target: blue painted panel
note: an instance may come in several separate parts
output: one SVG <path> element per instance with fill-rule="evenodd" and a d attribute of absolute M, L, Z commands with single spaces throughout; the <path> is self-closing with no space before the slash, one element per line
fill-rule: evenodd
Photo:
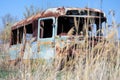
<path fill-rule="evenodd" d="M 55 50 L 54 51 L 55 47 L 52 47 L 54 44 L 51 44 L 53 42 L 53 38 L 41 39 L 38 42 L 40 42 L 41 44 L 40 44 L 40 52 L 38 53 L 40 58 L 49 59 L 54 57 L 55 53 L 54 52 Z M 47 42 L 48 44 L 46 44 Z M 43 43 L 43 44 L 42 43 Z M 44 44 L 45 43 L 45 44 Z"/>
<path fill-rule="evenodd" d="M 54 41 L 53 40 L 52 38 L 47 38 L 45 39 L 41 39 L 35 42 L 30 43 L 32 44 L 27 43 L 26 46 L 24 54 L 23 59 L 36 59 L 40 58 L 45 59 L 50 59 L 54 57 L 55 53 L 54 51 L 56 50 L 54 50 L 55 48 L 51 46 L 54 44 L 50 44 Z M 40 46 L 38 46 L 39 43 Z M 39 52 L 38 50 L 39 48 Z"/>
<path fill-rule="evenodd" d="M 9 48 L 10 59 L 12 60 L 16 60 L 14 59 L 18 58 L 20 50 L 20 44 L 16 44 L 18 45 L 14 45 Z"/>

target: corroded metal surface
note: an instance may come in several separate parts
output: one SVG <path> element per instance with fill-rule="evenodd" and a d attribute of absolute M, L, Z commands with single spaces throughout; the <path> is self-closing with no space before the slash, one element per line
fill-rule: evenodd
<path fill-rule="evenodd" d="M 74 35 L 73 36 L 66 34 L 68 33 L 67 29 L 65 32 L 66 32 L 65 34 L 61 34 L 62 32 L 62 28 L 60 34 L 60 36 L 57 32 L 58 28 L 59 30 L 58 25 L 61 28 L 62 25 L 57 24 L 58 22 L 62 24 L 63 23 L 66 18 L 65 19 L 61 19 L 63 22 L 58 21 L 60 20 L 55 19 L 60 16 L 60 18 L 63 17 L 67 17 L 69 19 L 68 17 L 73 17 L 88 18 L 95 18 L 96 22 L 99 22 L 100 17 L 102 21 L 106 21 L 106 18 L 104 14 L 101 10 L 88 8 L 67 8 L 61 7 L 63 8 L 53 8 L 47 9 L 47 10 L 32 16 L 28 18 L 14 24 L 12 28 L 12 29 L 14 33 L 12 34 L 17 34 L 12 37 L 18 38 L 16 39 L 12 38 L 16 41 L 16 43 L 12 44 L 11 48 L 9 52 L 10 52 L 11 58 L 12 60 L 16 59 L 20 54 L 23 47 L 24 49 L 23 59 L 31 59 L 42 58 L 40 57 L 47 59 L 52 59 L 50 58 L 55 56 L 54 55 L 58 53 L 58 54 L 63 53 L 75 53 L 70 51 L 74 48 L 79 42 L 80 46 L 84 44 L 81 43 L 85 43 L 84 35 L 79 36 L 81 35 L 79 34 L 78 36 Z M 37 20 L 43 20 L 42 18 L 50 19 L 54 20 L 53 23 L 48 24 L 46 30 L 45 34 L 50 33 L 48 32 L 51 28 L 51 34 L 52 36 L 45 38 L 47 37 L 39 37 L 40 35 L 39 30 L 41 26 L 39 23 L 41 22 Z M 35 38 L 35 41 L 29 41 L 31 40 L 26 41 L 26 39 L 22 44 L 22 40 L 21 39 L 21 43 L 17 41 L 19 37 L 21 34 L 22 36 L 24 32 L 26 34 L 25 30 L 24 29 L 25 27 L 29 27 L 28 31 L 32 30 L 30 31 L 32 32 L 27 32 L 32 34 L 32 38 Z M 80 11 L 84 10 L 93 11 L 93 14 L 95 11 L 95 15 L 86 15 L 88 14 L 80 15 L 71 14 L 73 15 L 66 14 L 68 13 L 66 12 L 70 10 L 76 10 Z M 68 24 L 67 22 L 65 26 L 64 24 L 64 27 L 68 28 L 69 27 L 71 29 L 70 25 L 66 27 L 70 22 Z M 92 41 L 94 39 L 97 43 L 97 38 L 96 38 L 91 39 L 90 37 L 89 41 Z M 102 17 L 98 15 L 102 13 Z M 21 27 L 23 28 L 21 29 L 17 29 Z M 55 18 L 50 18 L 50 17 L 54 17 Z M 84 23 L 86 22 L 84 19 Z M 98 28 L 100 27 L 98 26 L 97 26 Z M 20 37 L 21 38 L 25 36 Z M 54 25 L 52 24 L 55 23 Z M 27 25 L 30 24 L 32 25 Z M 94 43 L 96 44 L 95 41 Z M 18 30 L 18 34 L 17 32 Z M 10 40 L 12 41 L 12 39 Z M 99 14 L 96 14 L 97 13 Z"/>
<path fill-rule="evenodd" d="M 12 29 L 15 29 L 28 24 L 35 20 L 37 20 L 38 18 L 49 17 L 53 17 L 51 16 L 58 17 L 64 15 L 66 15 L 66 12 L 69 10 L 85 10 L 92 11 L 96 12 L 103 13 L 102 11 L 98 9 L 86 8 L 66 8 L 63 7 L 59 8 L 51 8 L 46 10 L 42 12 L 32 16 L 28 18 L 18 22 L 13 25 Z"/>

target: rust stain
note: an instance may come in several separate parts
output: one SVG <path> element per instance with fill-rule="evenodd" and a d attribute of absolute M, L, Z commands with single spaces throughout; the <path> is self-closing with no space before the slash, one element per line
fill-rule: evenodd
<path fill-rule="evenodd" d="M 38 45 L 43 45 L 41 44 L 46 45 L 53 44 L 53 42 L 38 42 Z"/>
<path fill-rule="evenodd" d="M 58 17 L 66 14 L 67 10 L 87 10 L 96 12 L 103 13 L 101 10 L 89 8 L 66 8 L 63 7 L 59 8 L 51 8 L 46 10 L 42 12 L 32 16 L 28 18 L 14 24 L 12 28 L 13 29 L 15 29 L 28 24 L 34 22 L 32 21 L 38 20 L 38 18 L 50 17 L 54 17 L 52 16 L 57 17 Z"/>

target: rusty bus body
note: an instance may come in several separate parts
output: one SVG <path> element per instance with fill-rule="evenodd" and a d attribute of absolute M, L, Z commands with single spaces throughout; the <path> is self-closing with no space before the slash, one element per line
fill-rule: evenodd
<path fill-rule="evenodd" d="M 106 23 L 106 19 L 105 15 L 101 10 L 88 8 L 65 8 L 61 7 L 63 8 L 51 8 L 41 13 L 39 13 L 30 17 L 19 22 L 15 23 L 11 29 L 11 37 L 9 53 L 10 53 L 10 59 L 13 60 L 17 59 L 18 57 L 22 55 L 22 58 L 25 59 L 38 59 L 36 58 L 50 59 L 55 56 L 58 45 L 59 45 L 60 48 L 63 48 L 65 46 L 66 42 L 67 42 L 71 41 L 69 39 L 77 37 L 80 39 L 84 39 L 84 27 L 87 27 L 88 32 L 89 31 L 91 31 L 91 29 L 89 30 L 88 26 L 92 24 L 93 27 L 96 27 L 94 31 L 96 31 L 94 35 L 95 36 L 101 36 L 104 34 L 102 33 L 97 33 L 101 28 L 102 30 L 102 24 L 105 23 Z M 73 31 L 75 32 L 69 32 L 73 26 L 77 29 Z M 68 33 L 72 33 L 73 34 L 68 34 Z M 40 23 L 44 22 L 43 23 L 43 24 Z M 93 34 L 92 32 L 91 34 Z"/>

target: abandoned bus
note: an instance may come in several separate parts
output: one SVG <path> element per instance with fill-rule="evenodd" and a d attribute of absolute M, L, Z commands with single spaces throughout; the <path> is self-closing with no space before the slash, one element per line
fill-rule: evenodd
<path fill-rule="evenodd" d="M 101 10 L 89 8 L 65 8 L 61 7 L 63 8 L 51 8 L 41 13 L 39 13 L 30 17 L 19 22 L 15 23 L 11 29 L 11 34 L 10 47 L 9 52 L 11 61 L 12 60 L 14 60 L 21 56 L 24 59 L 38 59 L 36 58 L 50 59 L 55 56 L 58 47 L 61 48 L 62 48 L 68 43 L 66 42 L 70 43 L 70 41 L 80 41 L 84 40 L 84 36 L 88 35 L 89 37 L 93 37 L 93 36 L 97 38 L 99 35 L 99 37 L 104 36 L 104 33 L 102 31 L 102 25 L 106 23 L 106 19 L 105 15 Z"/>

